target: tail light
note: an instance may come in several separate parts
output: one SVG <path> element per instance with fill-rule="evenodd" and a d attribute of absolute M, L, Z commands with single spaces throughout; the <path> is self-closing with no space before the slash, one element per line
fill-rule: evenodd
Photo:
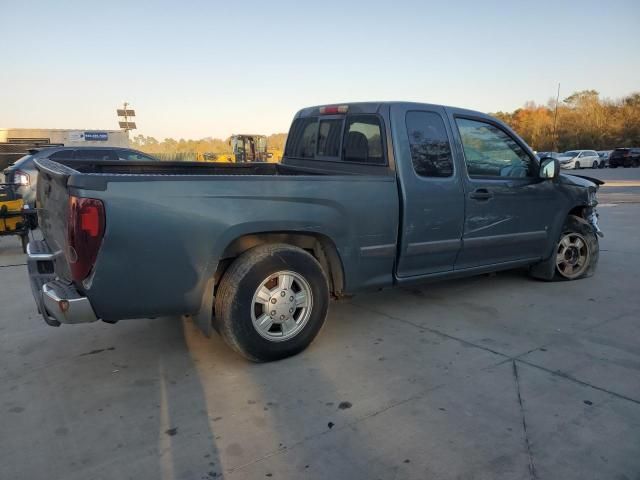
<path fill-rule="evenodd" d="M 30 183 L 30 179 L 29 174 L 20 170 L 16 170 L 14 174 L 14 183 L 19 185 L 22 186 L 28 186 Z"/>
<path fill-rule="evenodd" d="M 95 199 L 69 196 L 67 232 L 67 258 L 69 262 L 72 276 L 75 281 L 82 281 L 89 275 L 94 265 L 103 238 L 105 227 L 105 215 L 102 201 Z"/>
<path fill-rule="evenodd" d="M 319 108 L 319 113 L 322 115 L 332 115 L 344 113 L 347 113 L 348 109 L 348 105 L 342 105 L 338 106 L 324 106 Z"/>

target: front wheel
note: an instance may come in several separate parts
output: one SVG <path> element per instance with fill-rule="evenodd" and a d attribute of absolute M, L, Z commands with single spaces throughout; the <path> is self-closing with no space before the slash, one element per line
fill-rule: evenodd
<path fill-rule="evenodd" d="M 256 247 L 244 253 L 234 261 L 222 278 L 216 294 L 215 319 L 217 329 L 229 346 L 248 359 L 257 362 L 277 360 L 297 354 L 306 348 L 314 339 L 324 323 L 328 309 L 329 295 L 328 283 L 322 267 L 314 257 L 302 249 L 284 244 L 270 244 Z"/>
<path fill-rule="evenodd" d="M 530 272 L 533 277 L 545 280 L 575 280 L 592 276 L 595 272 L 599 258 L 599 245 L 598 238 L 590 224 L 581 217 L 570 215 L 565 222 L 559 240 L 553 253 L 548 259 L 531 267 Z"/>
<path fill-rule="evenodd" d="M 574 168 L 576 169 L 580 169 L 581 167 L 580 163 L 581 162 L 577 161 L 576 160 Z"/>
<path fill-rule="evenodd" d="M 594 161 L 592 165 L 592 169 L 597 169 L 598 167 L 598 162 L 596 161 Z"/>

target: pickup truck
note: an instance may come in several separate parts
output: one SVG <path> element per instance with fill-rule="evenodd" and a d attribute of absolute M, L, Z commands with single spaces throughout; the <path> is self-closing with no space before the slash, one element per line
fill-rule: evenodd
<path fill-rule="evenodd" d="M 44 239 L 28 245 L 28 267 L 35 302 L 49 325 L 188 315 L 209 335 L 214 327 L 231 347 L 252 361 L 269 361 L 297 354 L 309 345 L 324 323 L 330 299 L 362 291 L 524 267 L 536 278 L 547 280 L 576 280 L 594 274 L 599 256 L 596 192 L 602 181 L 561 173 L 557 158 L 537 158 L 525 142 L 499 120 L 475 111 L 428 104 L 393 102 L 370 102 L 308 107 L 295 114 L 281 164 L 237 164 L 37 159 L 39 219 Z"/>

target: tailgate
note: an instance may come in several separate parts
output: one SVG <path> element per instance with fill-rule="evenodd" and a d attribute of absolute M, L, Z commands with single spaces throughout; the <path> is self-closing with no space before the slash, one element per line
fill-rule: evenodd
<path fill-rule="evenodd" d="M 35 162 L 39 172 L 37 186 L 37 198 L 39 225 L 45 240 L 51 252 L 55 254 L 55 272 L 61 278 L 67 280 L 71 279 L 70 269 L 65 254 L 67 243 L 67 222 L 69 197 L 67 187 L 68 179 L 73 170 L 65 166 L 47 159 L 40 159 Z"/>

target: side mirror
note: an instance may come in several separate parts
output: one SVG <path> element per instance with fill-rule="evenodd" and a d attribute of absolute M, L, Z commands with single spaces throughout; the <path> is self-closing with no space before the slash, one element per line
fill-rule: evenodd
<path fill-rule="evenodd" d="M 558 177 L 560 172 L 560 166 L 559 162 L 556 158 L 550 157 L 543 157 L 540 162 L 539 177 L 543 179 L 554 179 Z"/>

